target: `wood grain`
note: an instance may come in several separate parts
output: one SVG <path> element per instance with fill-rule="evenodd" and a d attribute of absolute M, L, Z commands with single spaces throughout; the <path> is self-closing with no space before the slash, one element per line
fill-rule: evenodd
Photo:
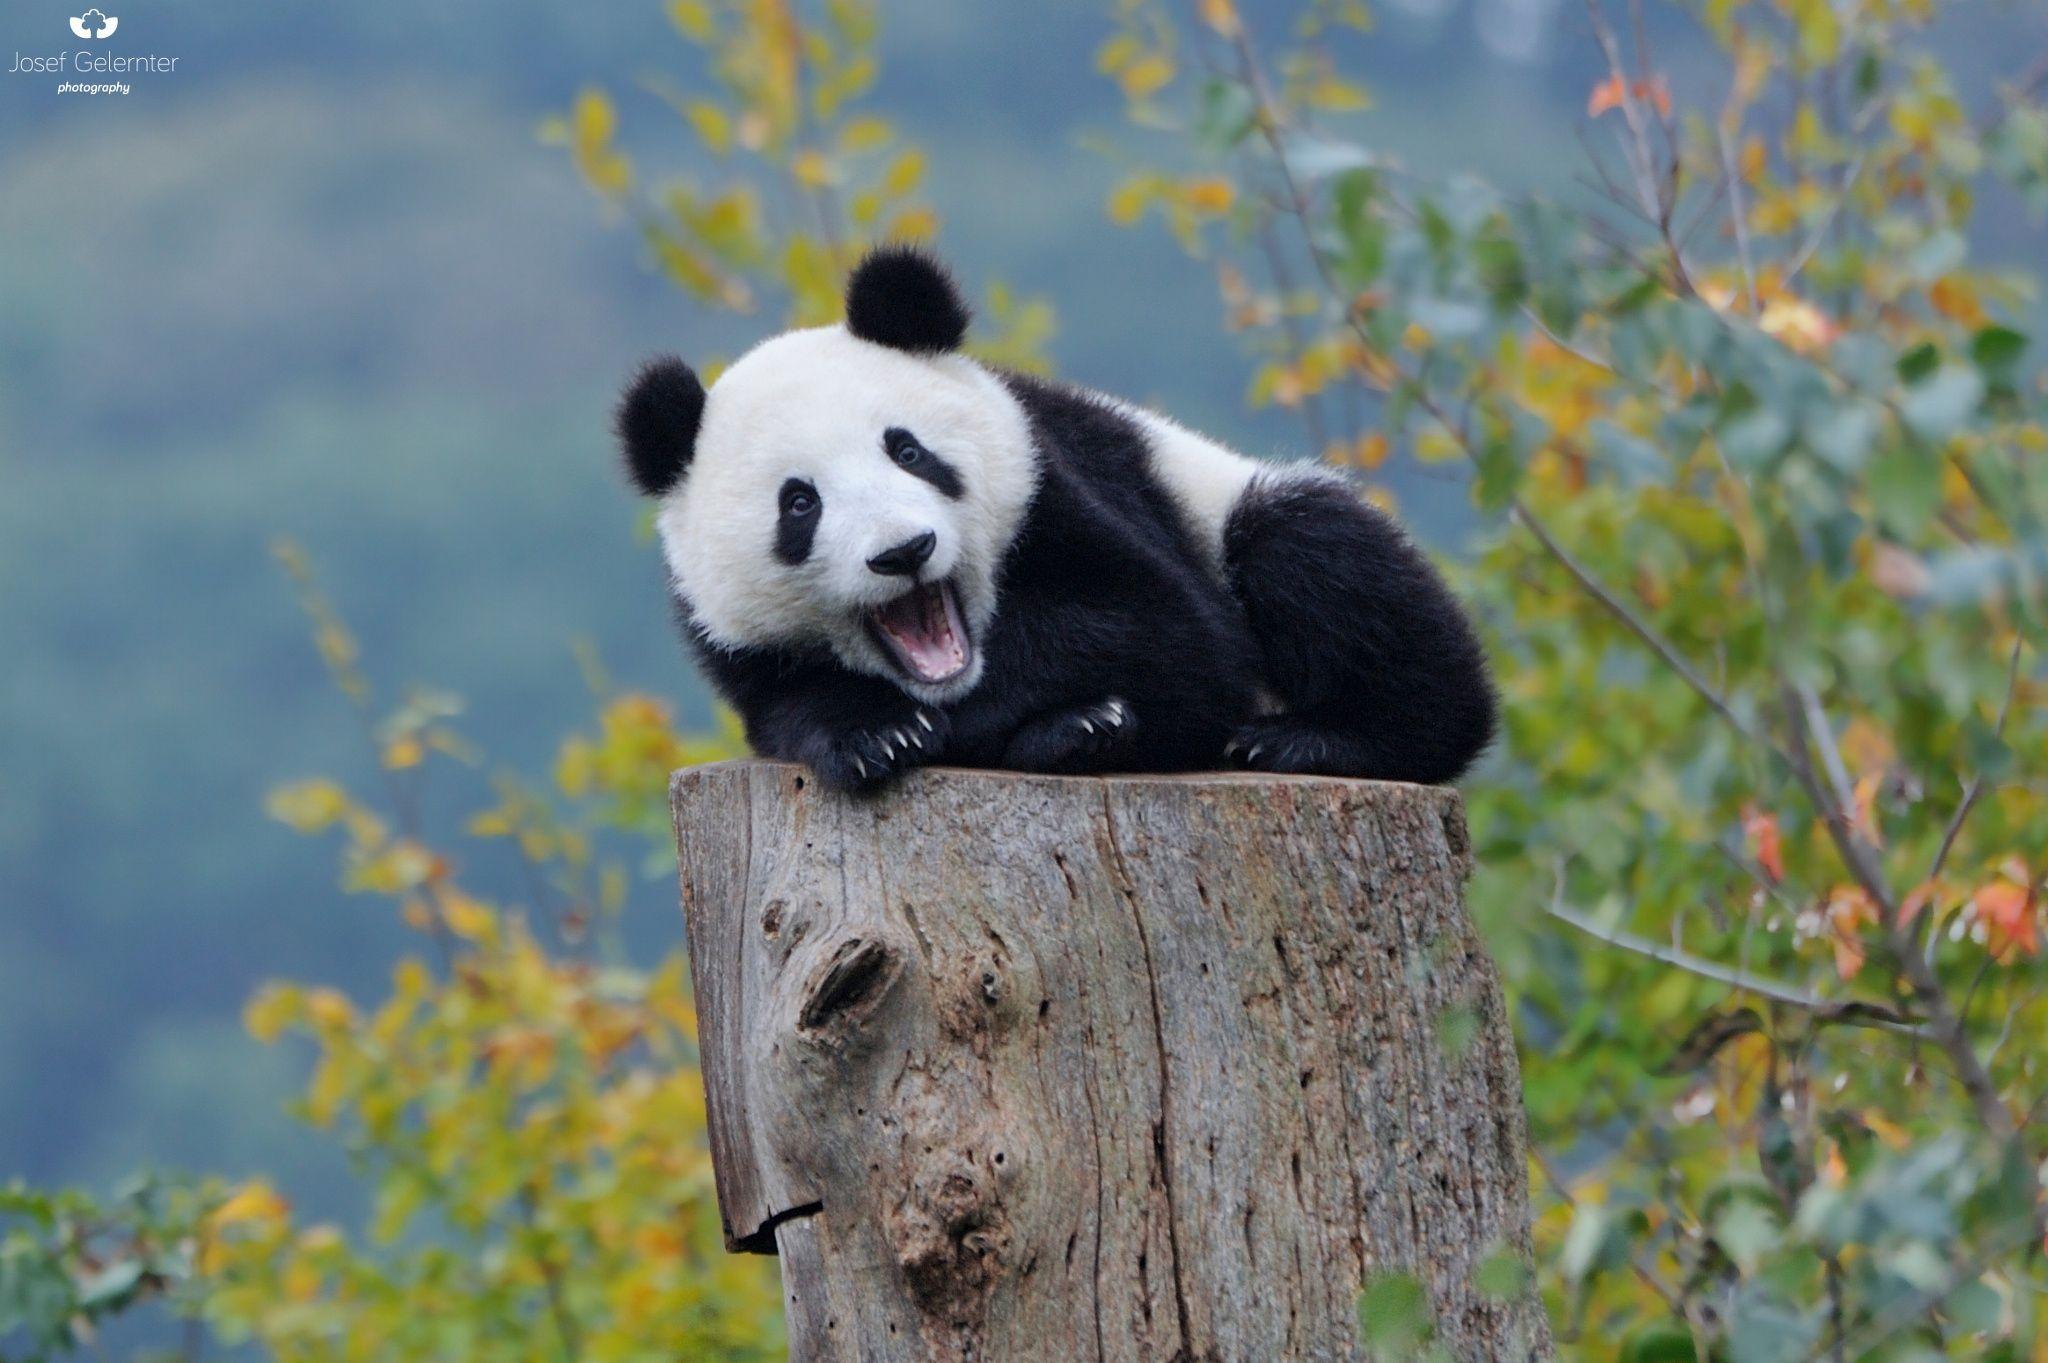
<path fill-rule="evenodd" d="M 1495 974 L 1461 906 L 1468 851 L 1460 799 L 1442 788 L 1265 776 L 1085 779 L 934 769 L 871 802 L 828 795 L 796 767 L 748 760 L 679 772 L 672 790 L 718 1188 L 730 1248 L 781 1254 L 794 1360 L 1217 1361 L 1359 1359 L 1357 1293 L 1372 1274 L 1409 1271 L 1427 1284 L 1440 1338 L 1459 1359 L 1549 1359 L 1551 1342 L 1539 1302 L 1488 1295 L 1473 1270 L 1499 1251 L 1527 1254 L 1526 1162 L 1517 1064 Z"/>

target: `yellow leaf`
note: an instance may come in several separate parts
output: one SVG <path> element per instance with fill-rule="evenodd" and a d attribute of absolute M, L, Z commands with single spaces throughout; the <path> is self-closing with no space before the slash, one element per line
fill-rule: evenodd
<path fill-rule="evenodd" d="M 408 734 L 393 740 L 385 746 L 382 755 L 383 764 L 387 769 L 400 770 L 415 767 L 424 759 L 424 747 L 416 736 Z"/>
<path fill-rule="evenodd" d="M 1137 37 L 1126 32 L 1107 41 L 1098 50 L 1096 58 L 1097 69 L 1103 74 L 1112 75 L 1122 70 L 1138 57 L 1141 47 Z"/>
<path fill-rule="evenodd" d="M 893 135 L 889 122 L 877 117 L 868 116 L 849 120 L 839 131 L 839 142 L 842 150 L 849 154 L 857 154 L 875 150 L 887 144 Z"/>
<path fill-rule="evenodd" d="M 711 40 L 715 32 L 713 16 L 709 5 L 702 0 L 672 0 L 668 10 L 671 21 L 685 36 L 698 43 L 705 43 Z"/>
<path fill-rule="evenodd" d="M 699 100 L 689 104 L 686 114 L 695 132 L 707 148 L 716 154 L 723 155 L 729 150 L 732 139 L 731 120 L 725 111 L 711 102 Z"/>
<path fill-rule="evenodd" d="M 295 985 L 271 984 L 261 989 L 244 1008 L 243 1021 L 245 1028 L 255 1040 L 267 1044 L 275 1041 L 289 1024 L 298 1018 L 304 995 Z"/>
<path fill-rule="evenodd" d="M 915 189 L 922 179 L 925 169 L 925 158 L 922 152 L 915 150 L 907 150 L 897 157 L 883 177 L 881 187 L 885 194 L 895 197 L 907 195 Z"/>
<path fill-rule="evenodd" d="M 209 1228 L 216 1231 L 230 1226 L 253 1223 L 272 1223 L 282 1219 L 289 1213 L 289 1204 L 266 1182 L 259 1179 L 244 1185 L 213 1210 L 208 1219 Z"/>
<path fill-rule="evenodd" d="M 310 990 L 305 997 L 305 1010 L 315 1023 L 329 1028 L 340 1029 L 350 1026 L 355 1021 L 355 1010 L 346 996 L 336 989 L 323 987 Z"/>
<path fill-rule="evenodd" d="M 447 889 L 438 897 L 442 920 L 455 935 L 469 941 L 485 941 L 495 936 L 496 917 L 487 906 L 459 891 Z"/>
<path fill-rule="evenodd" d="M 815 190 L 828 186 L 832 180 L 831 167 L 825 156 L 813 148 L 799 153 L 791 159 L 790 168 L 793 177 L 803 188 Z"/>
<path fill-rule="evenodd" d="M 1231 181 L 1218 177 L 1211 177 L 1191 182 L 1185 186 L 1184 193 L 1185 202 L 1193 210 L 1207 214 L 1220 214 L 1228 211 L 1234 201 L 1235 191 Z"/>
<path fill-rule="evenodd" d="M 1175 67 L 1167 57 L 1158 53 L 1150 53 L 1130 63 L 1118 73 L 1119 83 L 1127 97 L 1134 100 L 1142 100 L 1156 93 L 1170 82 L 1175 74 Z"/>
<path fill-rule="evenodd" d="M 1358 85 L 1333 77 L 1325 77 L 1311 86 L 1306 96 L 1308 103 L 1317 108 L 1333 112 L 1354 112 L 1369 109 L 1373 103 L 1367 91 Z"/>
<path fill-rule="evenodd" d="M 1240 21 L 1233 0 L 1200 0 L 1199 10 L 1202 21 L 1213 31 L 1224 38 L 1235 38 L 1240 30 Z"/>
<path fill-rule="evenodd" d="M 337 822 L 348 813 L 352 803 L 339 785 L 329 780 L 316 779 L 285 786 L 271 792 L 266 801 L 266 812 L 273 818 L 303 833 L 321 831 Z"/>
<path fill-rule="evenodd" d="M 1112 192 L 1108 204 L 1108 213 L 1113 222 L 1121 226 L 1129 226 L 1137 221 L 1156 194 L 1156 180 L 1149 176 L 1140 176 L 1127 179 Z"/>
<path fill-rule="evenodd" d="M 928 240 L 937 234 L 938 224 L 937 214 L 929 208 L 920 207 L 908 210 L 895 216 L 888 227 L 887 236 L 894 240 L 917 241 Z"/>
<path fill-rule="evenodd" d="M 1797 353 L 1810 355 L 1825 349 L 1837 336 L 1839 328 L 1815 306 L 1798 298 L 1788 296 L 1774 299 L 1765 306 L 1758 322 L 1759 328 Z"/>

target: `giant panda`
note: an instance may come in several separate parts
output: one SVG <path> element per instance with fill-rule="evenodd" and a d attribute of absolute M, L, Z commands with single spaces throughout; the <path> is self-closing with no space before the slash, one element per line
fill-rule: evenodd
<path fill-rule="evenodd" d="M 805 763 L 829 788 L 872 792 L 911 768 L 936 763 L 1068 774 L 1238 769 L 1435 783 L 1456 779 L 1490 740 L 1496 708 L 1481 649 L 1452 594 L 1407 536 L 1331 470 L 1252 460 L 1136 404 L 988 365 L 961 352 L 970 314 L 943 265 L 916 248 L 879 247 L 849 278 L 843 324 L 791 331 L 758 344 L 706 388 L 678 358 L 655 358 L 628 384 L 616 422 L 630 479 L 658 503 L 657 526 L 681 626 L 714 687 L 737 711 L 758 754 Z"/>

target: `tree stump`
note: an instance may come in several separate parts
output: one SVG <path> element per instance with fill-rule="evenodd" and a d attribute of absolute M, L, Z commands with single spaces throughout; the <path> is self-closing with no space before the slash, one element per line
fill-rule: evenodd
<path fill-rule="evenodd" d="M 1377 1274 L 1409 1273 L 1425 1285 L 1439 1340 L 1458 1360 L 1549 1359 L 1549 1330 L 1534 1292 L 1474 1284 L 1481 1263 L 1528 1247 L 1525 1139 L 1516 1057 L 1495 973 L 1461 906 L 1470 853 L 1455 791 L 1392 784 L 1251 775 L 1095 779 L 933 769 L 870 802 L 829 795 L 796 766 L 746 760 L 678 772 L 672 791 L 719 1199 L 730 1249 L 780 1254 L 793 1360 L 1230 1363 L 1361 1359 L 1358 1293 Z"/>

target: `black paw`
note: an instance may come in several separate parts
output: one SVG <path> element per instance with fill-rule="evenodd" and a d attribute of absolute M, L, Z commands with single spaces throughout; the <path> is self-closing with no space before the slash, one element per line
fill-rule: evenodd
<path fill-rule="evenodd" d="M 1012 769 L 1037 772 L 1066 773 L 1105 769 L 1128 745 L 1136 732 L 1137 720 L 1128 703 L 1114 696 L 1099 702 L 1045 715 L 1028 722 L 1011 740 L 1005 753 L 1003 765 Z"/>
<path fill-rule="evenodd" d="M 809 763 L 817 777 L 830 789 L 858 793 L 876 791 L 907 771 L 936 761 L 944 749 L 948 726 L 944 712 L 920 706 L 912 715 L 895 722 L 842 731 L 826 739 L 822 752 Z"/>
<path fill-rule="evenodd" d="M 1355 744 L 1342 734 L 1286 715 L 1255 720 L 1240 727 L 1226 745 L 1223 754 L 1228 765 L 1247 770 L 1289 774 L 1352 775 L 1356 760 Z"/>

